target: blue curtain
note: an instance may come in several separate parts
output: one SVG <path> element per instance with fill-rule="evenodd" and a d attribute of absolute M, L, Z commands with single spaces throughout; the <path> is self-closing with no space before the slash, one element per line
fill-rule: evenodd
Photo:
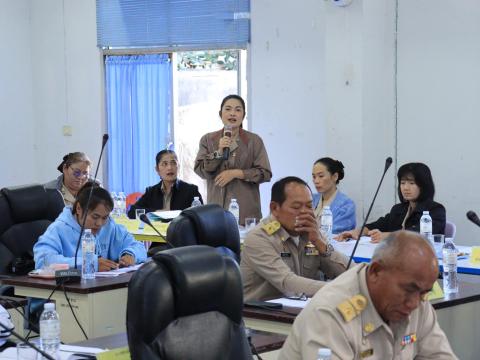
<path fill-rule="evenodd" d="M 171 140 L 172 70 L 168 54 L 156 54 L 152 55 L 118 56 L 107 56 L 105 61 L 106 73 L 106 88 L 107 122 L 109 137 L 107 157 L 108 167 L 108 190 L 117 192 L 122 191 L 127 194 L 138 191 L 143 192 L 146 186 L 151 186 L 159 181 L 158 176 L 154 170 L 156 153 L 165 148 Z"/>

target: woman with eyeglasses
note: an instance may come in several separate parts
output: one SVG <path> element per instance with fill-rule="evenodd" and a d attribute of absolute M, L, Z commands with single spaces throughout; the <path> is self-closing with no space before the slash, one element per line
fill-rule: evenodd
<path fill-rule="evenodd" d="M 66 206 L 63 211 L 39 238 L 33 249 L 36 270 L 52 264 L 67 264 L 72 267 L 75 262 L 75 253 L 78 239 L 80 235 L 81 226 L 85 221 L 85 229 L 90 229 L 95 238 L 96 247 L 95 252 L 98 257 L 98 271 L 107 271 L 140 263 L 145 261 L 147 256 L 144 244 L 135 240 L 125 227 L 116 223 L 110 216 L 113 206 L 113 201 L 108 191 L 100 187 L 96 182 L 88 181 L 79 191 L 73 206 Z M 77 264 L 82 264 L 81 249 L 77 256 Z"/>
<path fill-rule="evenodd" d="M 56 189 L 60 191 L 63 197 L 66 206 L 72 206 L 75 201 L 78 192 L 87 181 L 89 177 L 91 161 L 85 153 L 81 152 L 74 152 L 68 154 L 63 157 L 63 160 L 57 168 L 62 174 L 56 179 L 45 184 L 44 187 L 48 189 Z"/>
<path fill-rule="evenodd" d="M 134 220 L 136 209 L 145 209 L 145 212 L 151 212 L 159 210 L 182 210 L 190 207 L 195 197 L 198 197 L 203 204 L 203 201 L 196 185 L 187 183 L 177 178 L 178 172 L 178 161 L 177 156 L 173 150 L 162 150 L 156 156 L 156 164 L 155 169 L 160 178 L 160 182 L 153 186 L 147 187 L 144 194 L 135 204 L 131 206 L 128 212 L 128 217 Z"/>

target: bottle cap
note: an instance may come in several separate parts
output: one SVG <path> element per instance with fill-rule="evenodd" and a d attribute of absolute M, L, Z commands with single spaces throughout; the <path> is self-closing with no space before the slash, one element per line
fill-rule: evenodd
<path fill-rule="evenodd" d="M 199 200 L 199 197 L 194 197 L 194 200 Z"/>
<path fill-rule="evenodd" d="M 423 211 L 423 215 L 429 215 L 429 211 Z"/>
<path fill-rule="evenodd" d="M 84 229 L 84 234 L 91 234 L 92 230 L 90 229 Z"/>
<path fill-rule="evenodd" d="M 49 303 L 45 303 L 44 306 L 44 310 L 55 310 L 55 303 L 51 302 Z"/>
<path fill-rule="evenodd" d="M 233 198 L 232 198 L 231 201 L 235 201 L 236 203 L 237 199 Z"/>
<path fill-rule="evenodd" d="M 318 355 L 321 356 L 331 356 L 332 352 L 331 353 L 331 349 L 327 348 L 320 348 L 318 351 Z"/>

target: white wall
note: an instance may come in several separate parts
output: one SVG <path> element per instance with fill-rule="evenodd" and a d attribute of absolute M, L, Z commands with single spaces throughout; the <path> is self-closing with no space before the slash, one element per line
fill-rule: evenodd
<path fill-rule="evenodd" d="M 35 173 L 34 130 L 34 125 L 32 121 L 32 102 L 33 98 L 31 84 L 32 73 L 31 68 L 31 45 L 29 19 L 29 0 L 12 1 L 6 0 L 0 0 L 0 42 L 1 46 L 0 59 L 0 152 L 1 156 L 0 187 L 24 183 L 31 183 Z"/>
<path fill-rule="evenodd" d="M 31 25 L 33 82 L 34 96 L 34 115 L 33 120 L 36 130 L 36 142 L 37 158 L 36 181 L 45 182 L 59 174 L 55 170 L 64 154 L 74 151 L 85 151 L 95 163 L 100 150 L 103 125 L 103 100 L 102 59 L 99 51 L 96 47 L 96 25 L 95 0 L 48 0 L 38 1 L 32 0 L 31 5 Z M 72 126 L 72 136 L 63 136 L 62 129 L 63 125 Z"/>
<path fill-rule="evenodd" d="M 340 187 L 357 202 L 359 219 L 363 214 L 364 201 L 366 208 L 371 200 L 383 169 L 385 157 L 394 154 L 393 53 L 393 2 L 379 3 L 356 1 L 350 7 L 339 8 L 326 1 L 303 1 L 301 7 L 297 3 L 285 0 L 262 0 L 251 2 L 252 22 L 250 56 L 249 103 L 253 130 L 262 136 L 266 144 L 274 174 L 272 182 L 287 175 L 295 175 L 310 181 L 313 162 L 320 157 L 329 156 L 340 159 L 345 165 L 346 176 Z M 389 210 L 394 200 L 393 170 L 391 170 L 372 213 L 372 218 Z M 263 210 L 264 214 L 268 212 L 271 184 L 261 185 Z"/>

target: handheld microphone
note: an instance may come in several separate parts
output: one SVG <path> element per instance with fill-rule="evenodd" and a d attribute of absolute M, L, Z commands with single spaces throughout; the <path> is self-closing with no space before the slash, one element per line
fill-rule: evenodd
<path fill-rule="evenodd" d="M 0 327 L 5 330 L 8 331 L 14 336 L 18 339 L 25 343 L 30 347 L 37 351 L 39 353 L 45 358 L 49 360 L 55 360 L 52 356 L 40 349 L 32 343 L 25 338 L 21 336 L 12 329 L 7 326 L 0 321 Z"/>
<path fill-rule="evenodd" d="M 359 235 L 356 241 L 352 252 L 349 259 L 347 267 L 347 271 L 349 268 L 357 248 L 364 229 L 367 222 L 374 203 L 382 183 L 385 175 L 387 171 L 391 165 L 393 161 L 391 157 L 388 157 L 385 162 L 385 165 L 383 173 L 377 188 L 374 196 L 367 213 L 359 233 Z"/>
<path fill-rule="evenodd" d="M 78 268 L 77 260 L 79 248 L 84 231 L 88 211 L 88 207 L 90 202 L 94 187 L 93 185 L 90 189 L 89 194 L 85 208 L 83 212 L 82 221 L 79 237 L 77 241 L 74 259 L 75 259 L 74 265 L 74 269 L 62 270 L 57 270 L 55 273 L 56 284 L 60 284 L 80 282 L 81 278 L 81 272 Z M 104 134 L 102 138 L 102 143 L 101 150 L 97 164 L 95 173 L 94 178 L 96 180 L 104 149 L 109 137 L 108 134 Z"/>
<path fill-rule="evenodd" d="M 232 136 L 232 126 L 228 125 L 227 124 L 224 128 L 224 136 L 231 138 Z M 228 147 L 223 149 L 223 160 L 228 160 L 230 153 L 230 148 Z"/>
<path fill-rule="evenodd" d="M 469 220 L 475 224 L 480 227 L 480 220 L 476 213 L 473 211 L 471 210 L 467 212 L 466 215 Z"/>
<path fill-rule="evenodd" d="M 166 243 L 172 248 L 174 248 L 174 247 L 153 225 L 150 220 L 146 215 L 147 214 L 141 214 L 139 219 L 151 227 L 160 237 Z"/>

